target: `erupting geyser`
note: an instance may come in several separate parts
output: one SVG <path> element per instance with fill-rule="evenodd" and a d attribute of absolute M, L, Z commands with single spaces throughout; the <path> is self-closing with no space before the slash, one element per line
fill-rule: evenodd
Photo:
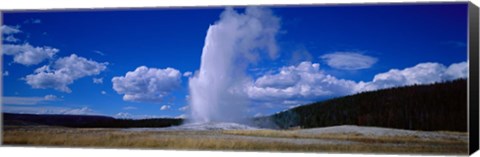
<path fill-rule="evenodd" d="M 205 40 L 205 44 L 202 52 L 200 69 L 196 73 L 189 81 L 191 115 L 190 116 L 192 122 L 197 123 L 220 122 L 229 122 L 242 123 L 247 117 L 247 107 L 249 103 L 248 95 L 245 93 L 244 88 L 246 84 L 250 83 L 252 79 L 246 74 L 246 70 L 249 65 L 256 62 L 261 56 L 266 54 L 272 58 L 276 56 L 277 49 L 275 37 L 279 29 L 279 19 L 272 14 L 270 10 L 252 7 L 245 9 L 245 13 L 237 13 L 233 8 L 227 8 L 221 15 L 219 21 L 209 27 Z"/>

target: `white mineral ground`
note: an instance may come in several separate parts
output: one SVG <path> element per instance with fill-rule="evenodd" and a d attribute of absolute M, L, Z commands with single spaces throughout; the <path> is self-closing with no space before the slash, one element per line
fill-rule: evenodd
<path fill-rule="evenodd" d="M 269 137 L 259 136 L 237 135 L 219 133 L 223 130 L 274 130 L 272 129 L 266 129 L 233 123 L 192 123 L 192 124 L 163 128 L 141 128 L 123 129 L 126 131 L 135 131 L 160 132 L 158 133 L 175 131 L 176 132 L 181 132 L 185 137 L 205 139 L 211 138 L 232 139 L 239 139 L 266 142 L 281 142 L 300 145 L 307 144 L 330 144 L 339 145 L 362 144 L 362 142 L 354 141 L 350 140 L 334 139 L 310 138 Z M 379 137 L 415 137 L 425 141 L 442 139 L 447 140 L 453 140 L 468 143 L 468 135 L 464 133 L 433 131 L 419 131 L 387 128 L 347 125 L 340 125 L 342 126 L 337 126 L 317 128 L 293 130 L 284 130 L 282 131 L 293 133 L 299 136 L 303 135 L 305 136 L 314 135 L 331 134 L 344 135 L 348 134 L 353 135 L 359 135 L 372 138 Z M 422 144 L 408 143 L 377 143 L 382 146 L 389 145 L 395 146 L 420 145 Z M 432 147 L 436 147 L 436 145 L 429 145 Z M 442 147 L 442 145 L 438 145 L 438 147 Z"/>

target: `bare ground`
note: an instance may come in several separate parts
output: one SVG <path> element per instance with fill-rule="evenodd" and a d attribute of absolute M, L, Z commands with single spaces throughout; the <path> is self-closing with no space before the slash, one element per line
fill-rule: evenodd
<path fill-rule="evenodd" d="M 437 132 L 415 131 L 370 127 L 348 126 L 340 126 L 310 129 L 290 130 L 205 130 L 196 131 L 190 130 L 186 131 L 178 130 L 157 130 L 147 129 L 141 130 L 115 129 L 82 129 L 41 126 L 5 126 L 3 132 L 3 144 L 9 145 L 28 146 L 84 147 L 119 148 L 170 149 L 195 150 L 228 150 L 251 151 L 280 151 L 321 152 L 358 152 L 369 153 L 446 154 L 466 155 L 468 151 L 468 134 L 459 132 L 449 132 L 441 131 Z"/>

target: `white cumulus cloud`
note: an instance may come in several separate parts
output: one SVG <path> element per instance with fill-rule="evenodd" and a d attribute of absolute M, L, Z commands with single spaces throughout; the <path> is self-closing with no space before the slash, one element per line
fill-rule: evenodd
<path fill-rule="evenodd" d="M 34 65 L 39 63 L 46 59 L 49 59 L 53 57 L 59 50 L 55 48 L 52 48 L 47 46 L 39 47 L 35 47 L 29 44 L 30 43 L 27 43 L 18 45 L 11 44 L 7 44 L 3 45 L 3 54 L 13 56 L 14 62 L 24 65 Z"/>
<path fill-rule="evenodd" d="M 192 76 L 192 72 L 188 71 L 186 72 L 184 72 L 183 75 L 184 77 L 188 77 Z"/>
<path fill-rule="evenodd" d="M 171 108 L 171 106 L 169 105 L 162 105 L 160 109 L 160 110 L 164 111 L 162 110 L 167 110 Z"/>
<path fill-rule="evenodd" d="M 47 95 L 43 98 L 48 101 L 53 101 L 58 100 L 58 97 L 54 95 L 53 95 L 49 94 L 51 95 Z"/>
<path fill-rule="evenodd" d="M 178 108 L 179 111 L 185 111 L 189 109 L 189 106 L 188 105 Z"/>
<path fill-rule="evenodd" d="M 174 118 L 180 119 L 184 119 L 188 118 L 188 115 L 186 114 L 181 114 L 179 115 Z"/>
<path fill-rule="evenodd" d="M 337 69 L 346 70 L 354 70 L 365 69 L 369 68 L 378 61 L 377 60 L 377 59 L 373 57 L 358 53 L 350 52 L 334 52 L 336 53 L 331 53 L 323 55 L 320 58 L 324 59 L 329 66 Z"/>
<path fill-rule="evenodd" d="M 0 29 L 2 36 L 3 41 L 8 42 L 12 42 L 12 43 L 20 41 L 19 39 L 14 36 L 14 34 L 17 34 L 22 32 L 19 28 L 21 27 L 17 26 L 12 26 L 4 25 L 0 27 Z"/>
<path fill-rule="evenodd" d="M 23 32 L 19 29 L 19 26 L 14 26 L 2 25 L 0 30 L 2 33 L 2 34 L 7 35 L 19 33 Z"/>
<path fill-rule="evenodd" d="M 12 35 L 9 35 L 4 38 L 2 39 L 8 42 L 16 42 L 20 41 L 20 40 Z"/>
<path fill-rule="evenodd" d="M 181 81 L 181 73 L 177 70 L 173 68 L 158 69 L 156 68 L 149 68 L 145 66 L 141 66 L 132 71 L 127 72 L 125 76 L 118 76 L 112 78 L 113 88 L 118 94 L 123 94 L 123 100 L 127 101 L 146 102 L 153 102 L 160 103 L 164 97 L 174 90 L 180 87 Z"/>
<path fill-rule="evenodd" d="M 452 64 L 446 69 L 444 79 L 450 80 L 460 78 L 466 78 L 468 75 L 468 63 L 466 62 L 459 62 L 461 63 L 456 63 Z"/>
<path fill-rule="evenodd" d="M 93 78 L 93 83 L 98 84 L 102 84 L 103 82 L 103 78 Z"/>
<path fill-rule="evenodd" d="M 106 69 L 106 67 L 108 64 L 107 62 L 101 63 L 81 57 L 80 57 L 75 54 L 69 55 L 71 56 L 61 58 L 55 61 L 53 65 L 47 65 L 36 69 L 34 74 L 27 75 L 25 78 L 26 82 L 33 88 L 43 89 L 47 88 L 51 88 L 68 93 L 72 92 L 68 85 L 73 83 L 75 80 L 83 77 L 97 75 Z"/>

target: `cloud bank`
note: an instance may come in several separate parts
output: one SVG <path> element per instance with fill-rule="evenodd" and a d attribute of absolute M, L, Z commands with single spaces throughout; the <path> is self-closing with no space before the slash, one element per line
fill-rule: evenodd
<path fill-rule="evenodd" d="M 46 102 L 51 101 L 56 101 L 61 100 L 54 95 L 47 95 L 43 97 L 27 97 L 3 96 L 2 99 L 2 103 L 6 105 L 35 105 Z"/>
<path fill-rule="evenodd" d="M 367 91 L 373 90 L 393 87 L 398 86 L 402 86 L 418 84 L 428 84 L 445 81 L 452 80 L 460 78 L 466 78 L 468 74 L 468 66 L 467 62 L 454 63 L 449 66 L 448 67 L 444 65 L 439 63 L 428 62 L 426 63 L 421 63 L 414 66 L 400 70 L 398 69 L 392 69 L 387 72 L 378 74 L 374 76 L 373 80 L 369 82 L 359 82 L 356 87 L 356 92 Z"/>
<path fill-rule="evenodd" d="M 44 107 L 36 106 L 4 106 L 3 111 L 4 109 L 4 112 L 12 113 L 31 114 L 52 114 L 73 115 L 102 115 L 100 114 L 94 110 L 88 107 L 73 108 L 67 107 L 63 107 L 43 106 Z"/>
<path fill-rule="evenodd" d="M 467 62 L 454 63 L 447 67 L 443 64 L 430 62 L 417 64 L 417 65 L 403 69 L 392 69 L 387 72 L 376 74 L 371 81 L 363 82 L 364 81 L 357 82 L 350 80 L 339 79 L 333 76 L 326 74 L 320 68 L 319 63 L 303 62 L 295 66 L 289 66 L 281 67 L 277 73 L 264 75 L 258 78 L 252 83 L 246 85 L 245 90 L 247 91 L 249 98 L 253 100 L 257 103 L 263 103 L 268 104 L 273 103 L 282 104 L 286 106 L 291 106 L 313 101 L 324 98 L 354 94 L 360 92 L 400 86 L 419 84 L 427 84 L 457 79 L 462 78 L 466 78 L 468 74 L 468 66 Z"/>
<path fill-rule="evenodd" d="M 144 119 L 161 118 L 174 118 L 172 117 L 167 116 L 151 115 L 141 115 L 133 114 L 126 112 L 120 112 L 116 114 L 112 117 L 119 119 Z"/>

